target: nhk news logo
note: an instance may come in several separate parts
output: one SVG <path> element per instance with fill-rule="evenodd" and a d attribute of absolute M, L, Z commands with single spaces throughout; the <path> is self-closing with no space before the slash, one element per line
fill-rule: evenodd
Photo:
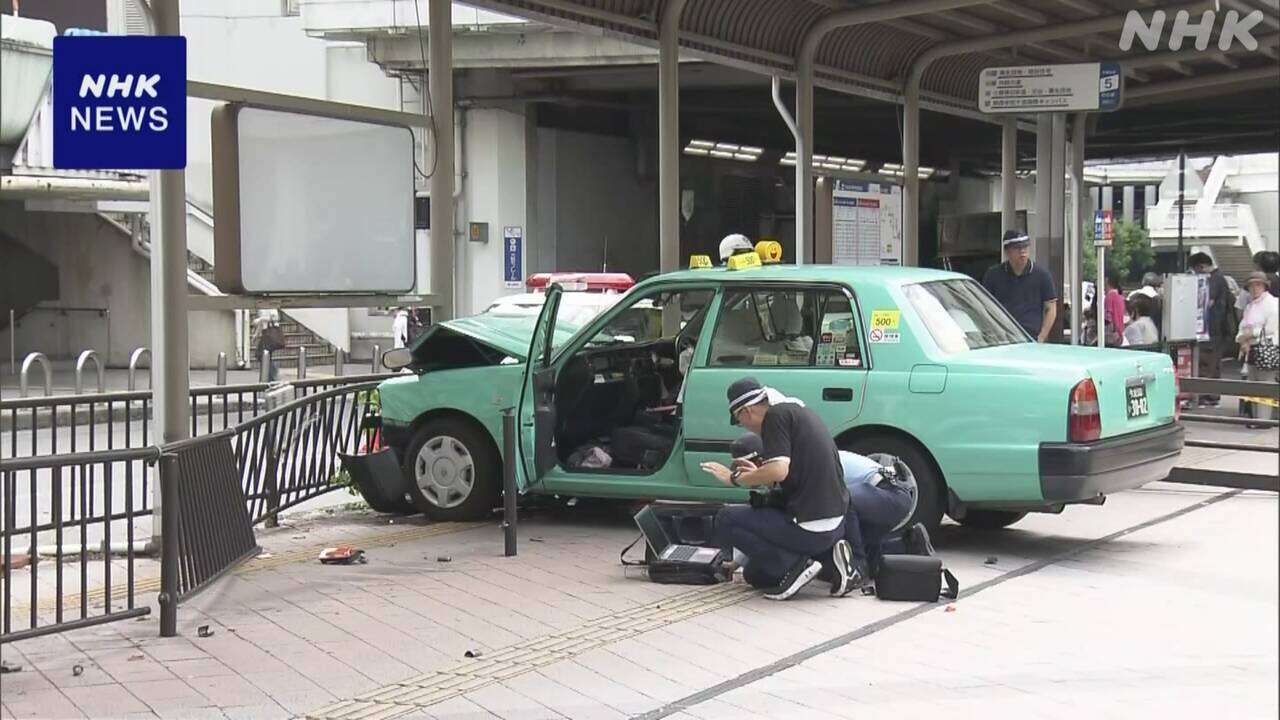
<path fill-rule="evenodd" d="M 178 169 L 186 166 L 186 40 L 179 36 L 102 36 L 61 36 L 54 39 L 54 164 L 56 168 L 81 169 Z"/>
<path fill-rule="evenodd" d="M 1168 16 L 1164 10 L 1156 10 L 1150 13 L 1149 21 L 1140 10 L 1130 10 L 1126 16 L 1118 47 L 1123 51 L 1130 51 L 1136 36 L 1148 51 L 1155 51 L 1159 48 Z M 1186 38 L 1194 38 L 1196 50 L 1205 51 L 1209 46 L 1218 16 L 1214 10 L 1203 11 L 1198 22 L 1192 22 L 1190 12 L 1181 9 L 1175 14 L 1167 45 L 1169 50 L 1176 51 L 1181 49 Z M 1229 10 L 1223 17 L 1217 43 L 1218 50 L 1226 52 L 1237 42 L 1250 51 L 1256 51 L 1260 44 L 1252 34 L 1252 29 L 1265 19 L 1262 10 L 1255 10 L 1242 17 L 1237 10 Z"/>

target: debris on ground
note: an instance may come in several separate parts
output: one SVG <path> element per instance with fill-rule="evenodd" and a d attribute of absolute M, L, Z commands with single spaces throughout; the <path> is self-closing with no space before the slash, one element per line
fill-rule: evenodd
<path fill-rule="evenodd" d="M 441 555 L 436 558 L 437 562 L 444 563 L 448 563 L 452 561 L 452 558 L 449 556 Z"/>
<path fill-rule="evenodd" d="M 7 562 L 2 558 L 0 558 L 0 569 L 16 570 L 26 567 L 31 564 L 31 556 L 26 553 L 15 553 L 9 556 Z"/>
<path fill-rule="evenodd" d="M 483 652 L 478 650 L 468 650 L 464 653 L 464 657 L 469 658 L 479 658 L 483 656 Z"/>
<path fill-rule="evenodd" d="M 140 661 L 145 659 L 145 656 L 142 654 L 135 654 L 128 657 L 127 662 L 133 662 Z"/>
<path fill-rule="evenodd" d="M 72 671 L 73 677 L 78 677 L 83 675 L 84 670 L 83 666 L 77 664 L 72 666 Z"/>
<path fill-rule="evenodd" d="M 338 546 L 326 548 L 321 551 L 318 558 L 322 564 L 344 564 L 367 563 L 367 558 L 364 551 L 349 545 L 340 545 Z"/>
<path fill-rule="evenodd" d="M 198 637 L 202 638 L 206 638 L 211 636 L 214 634 L 209 625 L 203 625 L 198 627 L 197 632 Z"/>
<path fill-rule="evenodd" d="M 299 535 L 295 535 L 291 536 L 291 539 L 296 540 L 303 540 L 307 538 L 307 535 L 303 534 L 297 534 Z"/>
<path fill-rule="evenodd" d="M 943 611 L 948 613 L 957 611 L 956 605 L 953 603 L 947 605 Z"/>
<path fill-rule="evenodd" d="M 998 558 L 995 556 L 988 556 L 984 562 L 985 565 L 994 565 L 998 563 Z"/>
<path fill-rule="evenodd" d="M 0 661 L 0 674 L 4 674 L 21 672 L 23 670 L 23 666 L 2 661 Z"/>
<path fill-rule="evenodd" d="M 528 542 L 541 543 L 545 541 L 541 538 L 537 537 L 531 537 L 527 539 Z"/>

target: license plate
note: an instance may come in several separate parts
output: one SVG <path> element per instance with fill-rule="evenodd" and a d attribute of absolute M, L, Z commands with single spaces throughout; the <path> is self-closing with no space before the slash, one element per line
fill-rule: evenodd
<path fill-rule="evenodd" d="M 1126 388 L 1126 393 L 1127 405 L 1126 403 L 1127 417 L 1130 419 L 1147 416 L 1149 412 L 1148 399 L 1145 385 L 1134 385 Z"/>

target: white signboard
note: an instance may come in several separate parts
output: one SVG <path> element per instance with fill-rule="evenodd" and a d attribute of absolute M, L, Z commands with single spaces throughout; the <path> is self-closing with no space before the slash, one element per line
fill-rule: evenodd
<path fill-rule="evenodd" d="M 407 127 L 355 121 L 228 104 L 215 110 L 213 123 L 215 234 L 215 271 L 220 289 L 233 294 L 316 292 L 409 292 L 415 287 L 415 264 L 413 136 Z"/>
<path fill-rule="evenodd" d="M 900 265 L 902 261 L 902 194 L 900 186 L 887 183 L 860 181 L 836 180 L 833 189 L 832 263 L 838 265 Z"/>
<path fill-rule="evenodd" d="M 1122 86 L 1122 75 L 1117 63 L 1092 63 L 984 68 L 980 76 L 979 105 L 981 112 L 990 113 L 1102 111 L 1110 111 L 1119 108 Z"/>

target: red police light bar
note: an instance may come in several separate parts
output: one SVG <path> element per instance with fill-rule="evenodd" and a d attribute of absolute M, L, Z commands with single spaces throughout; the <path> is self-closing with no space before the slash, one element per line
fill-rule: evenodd
<path fill-rule="evenodd" d="M 543 292 L 550 284 L 559 283 L 567 290 L 584 290 L 588 292 L 625 292 L 636 283 L 630 275 L 623 273 L 538 273 L 529 277 L 526 283 L 527 290 L 531 292 Z"/>

